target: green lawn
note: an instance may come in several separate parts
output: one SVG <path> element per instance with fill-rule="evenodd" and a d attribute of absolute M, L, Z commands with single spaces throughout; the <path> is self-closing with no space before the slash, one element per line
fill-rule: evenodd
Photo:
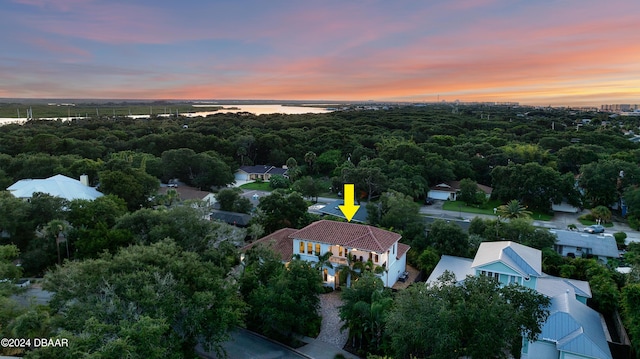
<path fill-rule="evenodd" d="M 331 187 L 331 180 L 326 177 L 315 177 L 317 178 L 313 178 L 317 181 L 319 187 L 321 188 L 320 192 L 319 197 L 325 197 L 338 199 L 339 198 L 336 193 L 331 192 L 329 188 Z"/>
<path fill-rule="evenodd" d="M 444 210 L 464 212 L 467 213 L 474 213 L 479 214 L 494 215 L 493 208 L 495 208 L 501 204 L 498 200 L 488 201 L 483 207 L 467 206 L 465 202 L 459 201 L 445 201 L 443 205 Z"/>
<path fill-rule="evenodd" d="M 444 210 L 464 212 L 467 213 L 472 213 L 490 215 L 495 215 L 493 209 L 503 204 L 497 200 L 491 200 L 481 207 L 467 206 L 464 202 L 460 201 L 445 201 L 443 205 Z M 553 216 L 545 213 L 536 212 L 534 211 L 530 217 L 535 220 L 540 220 L 547 221 L 553 218 Z"/>
<path fill-rule="evenodd" d="M 269 182 L 250 182 L 252 183 L 247 183 L 240 186 L 240 188 L 247 190 L 253 190 L 268 191 L 272 191 L 271 187 L 269 186 Z"/>

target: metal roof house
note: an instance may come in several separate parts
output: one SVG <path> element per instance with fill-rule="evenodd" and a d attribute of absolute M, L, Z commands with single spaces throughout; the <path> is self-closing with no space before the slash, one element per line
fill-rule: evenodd
<path fill-rule="evenodd" d="M 593 296 L 588 282 L 551 276 L 541 272 L 541 251 L 510 241 L 482 242 L 474 259 L 443 255 L 427 280 L 427 284 L 434 283 L 446 271 L 453 273 L 458 280 L 463 280 L 468 275 L 484 275 L 494 278 L 503 285 L 516 283 L 535 290 L 551 299 L 550 315 L 542 329 L 542 333 L 536 342 L 524 341 L 521 354 L 522 359 L 593 358 L 611 359 L 612 356 L 607 343 L 609 339 L 608 331 L 599 313 L 585 305 L 587 300 Z"/>
<path fill-rule="evenodd" d="M 612 357 L 603 327 L 603 320 L 599 313 L 580 302 L 575 300 L 573 292 L 569 291 L 551 298 L 550 315 L 544 324 L 538 341 L 531 343 L 524 343 L 522 358 L 596 358 L 611 359 Z"/>
<path fill-rule="evenodd" d="M 562 256 L 568 256 L 571 252 L 576 257 L 592 257 L 597 259 L 606 263 L 610 258 L 619 258 L 619 253 L 615 239 L 609 235 L 598 235 L 580 232 L 561 230 L 552 230 L 551 232 L 557 236 L 557 240 L 554 246 L 554 250 Z"/>
<path fill-rule="evenodd" d="M 509 241 L 499 241 L 495 242 L 482 242 L 470 267 L 475 271 L 474 275 L 485 275 L 494 277 L 502 283 L 507 284 L 514 282 L 529 288 L 535 289 L 538 277 L 542 276 L 541 264 L 542 260 L 541 251 L 533 248 Z"/>
<path fill-rule="evenodd" d="M 253 243 L 242 248 L 245 251 L 256 245 L 262 243 L 274 249 L 281 257 L 284 262 L 290 261 L 293 255 L 297 255 L 303 260 L 311 262 L 318 262 L 319 256 L 331 251 L 330 264 L 323 269 L 323 280 L 325 285 L 336 288 L 339 284 L 339 273 L 342 266 L 350 266 L 357 262 L 366 262 L 371 261 L 374 267 L 380 267 L 384 269 L 379 275 L 386 287 L 392 287 L 406 268 L 406 254 L 410 248 L 407 244 L 399 243 L 401 235 L 393 232 L 366 225 L 325 220 L 319 220 L 299 230 L 287 228 L 282 229 L 260 239 Z"/>
<path fill-rule="evenodd" d="M 88 186 L 88 178 L 85 176 L 81 176 L 81 180 L 78 180 L 60 174 L 44 179 L 27 179 L 19 180 L 6 189 L 14 196 L 18 198 L 28 199 L 32 197 L 34 193 L 39 192 L 48 194 L 55 197 L 59 197 L 70 201 L 75 199 L 94 200 L 104 195 L 92 187 Z"/>

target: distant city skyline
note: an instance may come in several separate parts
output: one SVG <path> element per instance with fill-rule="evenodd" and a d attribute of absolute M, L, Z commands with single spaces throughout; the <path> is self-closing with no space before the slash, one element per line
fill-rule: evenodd
<path fill-rule="evenodd" d="M 304 2 L 287 0 L 263 1 L 203 1 L 99 0 L 7 0 L 0 5 L 0 40 L 4 46 L 0 59 L 0 98 L 173 99 L 177 100 L 220 99 L 435 102 L 440 101 L 517 102 L 522 105 L 595 106 L 610 104 L 635 104 L 640 102 L 640 48 L 638 44 L 640 2 L 636 0 L 576 0 L 556 1 L 470 0 L 414 2 L 364 1 L 342 1 Z"/>

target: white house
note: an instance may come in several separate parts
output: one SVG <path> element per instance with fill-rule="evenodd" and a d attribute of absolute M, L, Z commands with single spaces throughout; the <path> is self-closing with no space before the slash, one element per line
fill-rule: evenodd
<path fill-rule="evenodd" d="M 28 199 L 32 197 L 34 193 L 39 192 L 48 194 L 52 196 L 63 198 L 70 201 L 77 199 L 93 200 L 104 195 L 92 187 L 88 186 L 88 178 L 85 176 L 81 176 L 81 180 L 76 180 L 60 174 L 44 179 L 21 179 L 6 189 L 13 195 L 18 198 Z"/>
<path fill-rule="evenodd" d="M 541 271 L 542 254 L 539 250 L 508 241 L 482 242 L 474 259 L 456 257 L 444 255 L 426 282 L 433 283 L 446 271 L 452 272 L 458 280 L 463 280 L 468 275 L 484 275 L 494 278 L 503 285 L 514 282 L 537 291 L 551 299 L 550 316 L 544 324 L 538 340 L 534 342 L 523 341 L 521 359 L 595 358 L 612 359 L 607 341 L 609 337 L 607 328 L 600 314 L 587 306 L 586 302 L 592 295 L 588 282 L 550 276 Z"/>
<path fill-rule="evenodd" d="M 288 168 L 281 168 L 273 166 L 265 165 L 256 165 L 254 166 L 243 166 L 238 169 L 234 175 L 236 181 L 246 181 L 261 180 L 268 181 L 272 175 L 280 175 L 287 176 Z"/>
<path fill-rule="evenodd" d="M 329 263 L 323 270 L 323 280 L 325 285 L 335 288 L 339 285 L 339 272 L 346 266 L 351 266 L 356 262 L 366 262 L 370 261 L 374 268 L 379 267 L 383 269 L 379 276 L 386 287 L 392 287 L 406 268 L 406 254 L 410 247 L 405 244 L 399 242 L 402 235 L 367 225 L 321 220 L 299 230 L 285 228 L 266 236 L 243 248 L 243 251 L 261 243 L 271 246 L 281 257 L 284 262 L 288 262 L 294 254 L 306 261 L 319 262 L 319 256 L 331 252 Z"/>
<path fill-rule="evenodd" d="M 438 184 L 430 188 L 427 195 L 429 199 L 430 198 L 440 200 L 449 200 L 454 201 L 457 199 L 457 195 L 460 190 L 460 181 L 451 181 Z M 487 186 L 479 184 L 477 186 L 478 191 L 483 192 L 486 198 L 490 198 L 492 191 L 492 187 Z"/>

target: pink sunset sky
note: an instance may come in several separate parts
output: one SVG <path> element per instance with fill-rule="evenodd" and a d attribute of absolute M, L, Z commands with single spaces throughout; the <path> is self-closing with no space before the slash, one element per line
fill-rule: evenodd
<path fill-rule="evenodd" d="M 0 6 L 0 98 L 183 99 L 235 99 L 421 101 L 511 101 L 535 105 L 595 105 L 611 103 L 640 103 L 640 0 L 519 0 L 347 1 L 221 0 L 217 1 L 129 0 L 6 0 Z"/>

